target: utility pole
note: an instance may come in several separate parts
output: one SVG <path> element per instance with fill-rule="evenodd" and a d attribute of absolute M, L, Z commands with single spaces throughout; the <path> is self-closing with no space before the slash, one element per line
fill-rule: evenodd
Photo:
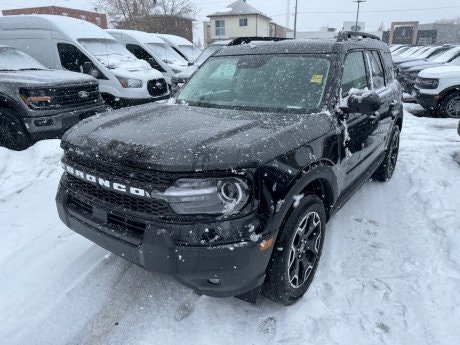
<path fill-rule="evenodd" d="M 298 0 L 296 0 L 295 4 L 295 8 L 294 25 L 294 39 L 296 38 L 297 32 L 297 22 L 298 6 Z"/>
<path fill-rule="evenodd" d="M 356 0 L 352 1 L 357 3 L 357 12 L 356 17 L 355 30 L 353 31 L 358 31 L 358 21 L 359 17 L 360 3 L 365 2 L 367 1 L 365 0 Z"/>

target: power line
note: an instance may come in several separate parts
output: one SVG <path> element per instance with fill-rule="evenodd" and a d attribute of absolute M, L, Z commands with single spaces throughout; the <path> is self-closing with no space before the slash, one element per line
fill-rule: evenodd
<path fill-rule="evenodd" d="M 434 10 L 451 9 L 455 9 L 460 8 L 460 6 L 448 6 L 444 7 L 440 7 L 420 8 L 405 9 L 383 10 L 372 10 L 360 11 L 360 13 L 382 13 L 399 12 L 422 11 Z M 351 11 L 304 11 L 302 12 L 298 12 L 298 14 L 350 14 L 355 13 L 357 12 Z M 295 14 L 293 13 L 285 13 L 281 14 L 271 15 L 271 17 L 281 16 L 285 16 L 287 14 Z"/>

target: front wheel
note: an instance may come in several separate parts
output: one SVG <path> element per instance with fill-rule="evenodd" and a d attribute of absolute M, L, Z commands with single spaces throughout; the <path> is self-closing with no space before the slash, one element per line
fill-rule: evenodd
<path fill-rule="evenodd" d="M 324 241 L 326 226 L 326 213 L 321 199 L 315 195 L 308 195 L 303 198 L 298 206 L 292 210 L 278 237 L 267 271 L 266 279 L 262 288 L 262 294 L 276 302 L 286 305 L 292 304 L 304 295 L 312 281 L 317 268 L 322 251 Z"/>
<path fill-rule="evenodd" d="M 447 116 L 454 118 L 460 118 L 460 92 L 456 92 L 448 95 L 441 101 L 440 108 L 442 113 Z"/>
<path fill-rule="evenodd" d="M 0 147 L 5 147 L 9 149 L 16 150 L 23 150 L 30 146 L 30 140 L 28 134 L 25 129 L 23 125 L 17 119 L 10 115 L 8 109 L 0 109 Z"/>
<path fill-rule="evenodd" d="M 378 181 L 385 182 L 389 180 L 392 176 L 395 169 L 399 152 L 400 130 L 398 126 L 395 126 L 392 132 L 388 147 L 386 151 L 384 159 L 373 175 L 372 178 Z"/>

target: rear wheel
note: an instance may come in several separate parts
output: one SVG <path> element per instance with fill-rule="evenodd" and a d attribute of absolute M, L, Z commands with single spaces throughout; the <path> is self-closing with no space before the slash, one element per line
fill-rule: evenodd
<path fill-rule="evenodd" d="M 440 104 L 441 112 L 447 116 L 454 118 L 460 118 L 460 92 L 457 92 L 449 94 L 445 97 L 444 97 Z"/>
<path fill-rule="evenodd" d="M 278 237 L 267 271 L 266 279 L 262 288 L 262 294 L 278 303 L 286 305 L 292 304 L 304 295 L 311 283 L 317 268 L 323 247 L 326 225 L 326 213 L 321 199 L 314 195 L 307 195 L 301 201 L 298 207 L 294 208 L 290 214 Z"/>
<path fill-rule="evenodd" d="M 20 121 L 13 117 L 8 109 L 0 108 L 0 146 L 15 150 L 22 150 L 30 146 L 30 140 L 28 134 Z"/>
<path fill-rule="evenodd" d="M 396 165 L 399 151 L 400 131 L 399 127 L 395 126 L 393 130 L 385 156 L 383 161 L 374 174 L 372 178 L 378 181 L 385 182 L 389 180 L 392 176 Z"/>

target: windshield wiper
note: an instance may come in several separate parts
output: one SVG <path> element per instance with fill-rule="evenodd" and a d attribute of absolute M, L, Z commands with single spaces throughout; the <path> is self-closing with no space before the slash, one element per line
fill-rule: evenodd
<path fill-rule="evenodd" d="M 8 72 L 13 71 L 17 71 L 19 70 L 9 69 L 0 69 L 0 72 Z"/>
<path fill-rule="evenodd" d="M 27 71 L 38 70 L 36 71 L 41 70 L 46 70 L 48 69 L 38 68 L 20 68 L 22 69 L 18 69 L 18 71 Z"/>

